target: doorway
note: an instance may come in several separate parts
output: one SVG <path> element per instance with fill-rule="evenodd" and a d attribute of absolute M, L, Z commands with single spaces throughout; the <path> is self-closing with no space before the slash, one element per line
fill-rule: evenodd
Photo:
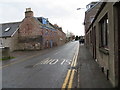
<path fill-rule="evenodd" d="M 53 42 L 54 41 L 50 40 L 50 48 L 54 47 L 53 46 Z"/>

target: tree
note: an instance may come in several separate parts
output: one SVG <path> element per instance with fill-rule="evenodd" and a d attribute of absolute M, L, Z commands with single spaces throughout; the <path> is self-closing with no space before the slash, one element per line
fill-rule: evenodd
<path fill-rule="evenodd" d="M 79 40 L 79 37 L 77 36 L 76 35 L 75 40 Z"/>

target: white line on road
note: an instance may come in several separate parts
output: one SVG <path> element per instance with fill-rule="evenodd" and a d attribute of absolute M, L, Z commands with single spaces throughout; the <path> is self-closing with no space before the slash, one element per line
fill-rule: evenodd
<path fill-rule="evenodd" d="M 45 64 L 48 64 L 54 60 L 52 59 L 51 59 Z"/>
<path fill-rule="evenodd" d="M 47 58 L 43 60 L 39 63 L 42 64 L 51 58 Z"/>
<path fill-rule="evenodd" d="M 63 64 L 66 60 L 64 59 L 61 64 L 62 66 Z"/>
<path fill-rule="evenodd" d="M 52 64 L 52 65 L 57 63 L 58 61 L 58 59 L 54 59 L 48 64 Z"/>
<path fill-rule="evenodd" d="M 47 58 L 39 62 L 32 66 L 34 67 L 42 63 L 47 60 L 49 60 L 49 58 Z"/>
<path fill-rule="evenodd" d="M 49 59 L 48 59 L 41 64 L 47 64 L 49 61 Z"/>

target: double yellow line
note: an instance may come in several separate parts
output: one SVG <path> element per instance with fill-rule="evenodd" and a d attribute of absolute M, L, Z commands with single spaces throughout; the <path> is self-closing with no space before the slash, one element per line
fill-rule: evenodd
<path fill-rule="evenodd" d="M 69 69 L 66 77 L 62 86 L 62 90 L 65 90 L 67 87 L 68 89 L 69 90 L 72 88 L 72 84 L 74 77 L 75 69 Z M 71 67 L 76 67 L 77 62 L 77 58 L 78 54 L 79 46 L 77 48 L 77 52 L 75 54 L 73 58 L 73 60 L 71 64 Z"/>

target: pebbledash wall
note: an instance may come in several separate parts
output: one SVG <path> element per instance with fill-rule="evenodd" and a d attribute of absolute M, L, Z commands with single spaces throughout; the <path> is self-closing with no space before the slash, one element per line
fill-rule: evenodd
<path fill-rule="evenodd" d="M 18 33 L 19 37 L 19 49 L 22 50 L 38 50 L 46 48 L 52 48 L 52 47 L 60 45 L 65 43 L 66 37 L 66 35 L 62 30 L 60 31 L 58 26 L 57 28 L 48 21 L 49 20 L 42 17 L 34 17 L 34 15 L 33 10 L 32 12 L 30 8 L 27 8 L 25 13 L 25 17 L 22 22 L 20 26 L 19 27 Z M 60 36 L 62 40 L 59 40 L 59 38 Z M 58 34 L 61 33 L 61 35 Z"/>
<path fill-rule="evenodd" d="M 119 14 L 118 14 L 119 12 L 120 2 L 103 2 L 96 15 L 93 21 L 89 27 L 86 33 L 86 35 L 87 39 L 91 40 L 93 40 L 94 43 L 95 41 L 95 46 L 91 46 L 91 43 L 87 41 L 87 48 L 88 46 L 92 53 L 94 52 L 92 48 L 97 48 L 95 49 L 96 53 L 96 57 L 94 57 L 99 65 L 102 69 L 106 76 L 110 81 L 114 87 L 119 87 L 120 79 L 120 63 L 119 47 L 120 49 L 119 45 L 118 40 L 119 42 L 119 34 L 118 36 L 119 30 L 118 25 L 119 25 L 118 21 L 120 21 L 120 18 L 118 18 Z M 95 39 L 92 38 L 96 37 L 95 38 Z M 92 54 L 93 56 L 95 55 L 93 54 Z M 104 24 L 104 28 L 103 26 Z M 94 33 L 91 33 L 92 32 Z"/>

